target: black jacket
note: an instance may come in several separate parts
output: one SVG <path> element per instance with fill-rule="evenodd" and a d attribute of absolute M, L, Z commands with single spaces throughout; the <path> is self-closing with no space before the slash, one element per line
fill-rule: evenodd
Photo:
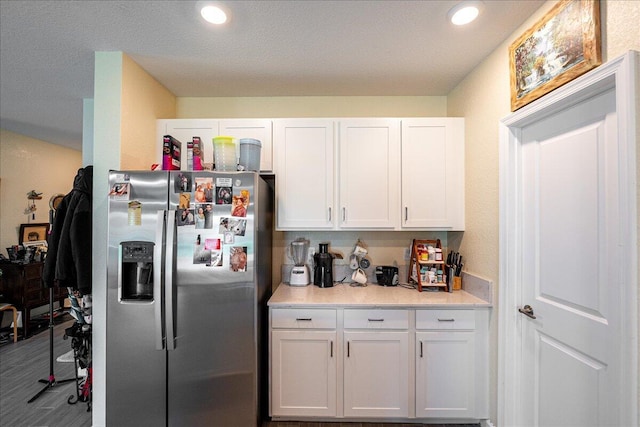
<path fill-rule="evenodd" d="M 91 294 L 92 288 L 92 190 L 93 166 L 89 166 L 79 169 L 74 181 L 73 190 L 65 196 L 57 208 L 48 245 L 48 250 L 43 269 L 43 282 L 46 287 L 58 286 L 63 287 L 70 287 L 84 294 Z"/>

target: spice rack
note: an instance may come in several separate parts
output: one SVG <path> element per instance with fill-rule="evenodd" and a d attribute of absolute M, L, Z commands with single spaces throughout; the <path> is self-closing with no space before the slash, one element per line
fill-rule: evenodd
<path fill-rule="evenodd" d="M 444 259 L 441 250 L 439 253 L 441 254 L 438 260 L 428 257 L 427 247 L 431 246 L 435 249 L 442 249 L 441 243 L 440 239 L 430 240 L 426 239 L 413 239 L 410 258 L 408 274 L 408 283 L 414 282 L 418 284 L 418 292 L 422 292 L 423 287 L 442 287 L 446 291 L 448 290 L 448 286 L 446 282 L 442 280 L 438 281 L 435 283 L 427 283 L 423 282 L 421 272 L 421 267 L 426 266 L 433 266 L 440 267 L 444 274 L 446 267 Z"/>

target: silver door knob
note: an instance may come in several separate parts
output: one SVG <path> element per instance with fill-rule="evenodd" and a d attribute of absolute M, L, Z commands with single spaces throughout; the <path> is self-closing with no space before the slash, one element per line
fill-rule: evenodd
<path fill-rule="evenodd" d="M 525 305 L 523 308 L 519 308 L 518 311 L 523 314 L 533 319 L 536 319 L 536 315 L 535 317 L 532 307 L 530 305 Z"/>

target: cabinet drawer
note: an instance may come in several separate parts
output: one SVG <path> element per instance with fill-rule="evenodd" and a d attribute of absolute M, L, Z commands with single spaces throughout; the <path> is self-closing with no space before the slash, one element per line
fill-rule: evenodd
<path fill-rule="evenodd" d="M 475 329 L 475 314 L 474 310 L 416 310 L 416 329 L 459 329 L 470 330 Z"/>
<path fill-rule="evenodd" d="M 408 310 L 365 309 L 348 309 L 344 311 L 344 327 L 354 329 L 408 329 L 409 324 L 408 317 Z"/>
<path fill-rule="evenodd" d="M 43 266 L 41 262 L 36 264 L 25 264 L 24 269 L 24 273 L 26 281 L 27 280 L 37 279 L 39 281 L 41 277 L 41 274 Z"/>
<path fill-rule="evenodd" d="M 272 309 L 271 314 L 272 328 L 314 329 L 336 329 L 336 310 L 328 309 Z"/>

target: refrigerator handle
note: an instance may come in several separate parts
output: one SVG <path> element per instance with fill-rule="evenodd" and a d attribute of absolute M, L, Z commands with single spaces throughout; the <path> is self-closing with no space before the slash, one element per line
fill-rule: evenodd
<path fill-rule="evenodd" d="M 163 280 L 164 278 L 162 273 L 164 269 L 164 251 L 165 243 L 164 239 L 165 233 L 165 211 L 158 211 L 157 216 L 153 263 L 153 284 L 154 306 L 155 334 L 156 350 L 165 350 L 164 339 L 165 334 L 163 316 Z"/>
<path fill-rule="evenodd" d="M 174 303 L 173 298 L 175 294 L 174 288 L 175 284 L 175 278 L 174 269 L 176 261 L 176 210 L 166 211 L 167 224 L 166 228 L 165 263 L 165 281 L 164 294 L 166 341 L 166 346 L 167 350 L 175 350 L 174 314 Z"/>

